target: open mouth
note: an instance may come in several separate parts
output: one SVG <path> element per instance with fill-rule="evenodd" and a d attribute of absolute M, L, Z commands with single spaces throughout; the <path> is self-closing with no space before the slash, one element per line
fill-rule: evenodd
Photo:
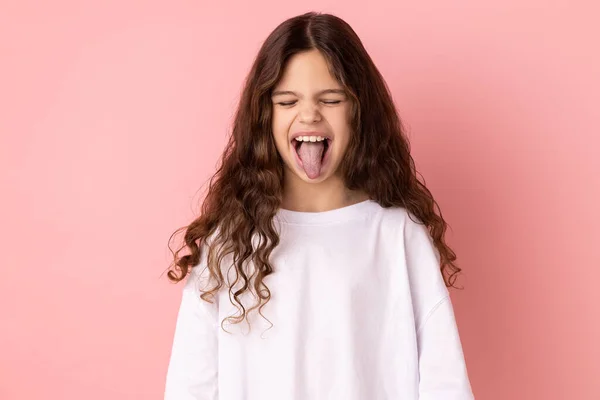
<path fill-rule="evenodd" d="M 325 137 L 322 141 L 324 147 L 321 156 L 321 163 L 322 163 L 328 153 L 330 146 L 331 142 L 330 138 Z M 298 141 L 294 139 L 293 138 L 292 143 L 292 144 L 300 161 L 302 160 L 299 153 L 300 148 L 303 144 L 307 142 L 302 141 Z M 311 145 L 316 142 L 308 142 Z"/>

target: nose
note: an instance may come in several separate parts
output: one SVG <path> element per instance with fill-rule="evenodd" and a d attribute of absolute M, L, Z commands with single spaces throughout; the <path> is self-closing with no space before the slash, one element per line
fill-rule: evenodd
<path fill-rule="evenodd" d="M 300 110 L 299 117 L 299 121 L 303 123 L 311 123 L 320 121 L 321 117 L 317 107 L 313 106 L 315 105 L 306 105 Z"/>

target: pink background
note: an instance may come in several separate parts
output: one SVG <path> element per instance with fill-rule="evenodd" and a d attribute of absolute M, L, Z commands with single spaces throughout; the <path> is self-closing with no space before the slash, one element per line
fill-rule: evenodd
<path fill-rule="evenodd" d="M 600 73 L 598 7 L 594 1 L 434 1 L 304 2 L 300 5 L 261 1 L 214 4 L 186 1 L 4 2 L 0 9 L 0 181 L 2 185 L 0 268 L 0 399 L 161 399 L 181 286 L 169 284 L 164 273 L 170 259 L 166 244 L 170 233 L 191 220 L 201 194 L 198 190 L 215 169 L 246 71 L 264 38 L 282 20 L 311 9 L 338 14 L 354 27 L 388 82 L 411 137 L 415 160 L 451 226 L 447 239 L 458 254 L 465 291 L 451 291 L 473 389 L 478 399 L 600 399 L 599 251 L 600 159 Z"/>

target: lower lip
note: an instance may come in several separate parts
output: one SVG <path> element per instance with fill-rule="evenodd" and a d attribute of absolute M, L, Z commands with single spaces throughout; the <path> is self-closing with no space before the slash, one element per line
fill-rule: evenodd
<path fill-rule="evenodd" d="M 328 147 L 321 164 L 321 174 L 327 166 L 329 161 L 332 148 L 332 142 L 330 139 Z M 296 150 L 295 144 L 291 143 L 293 149 L 292 150 L 294 154 L 294 156 L 299 167 L 303 170 L 304 170 L 302 161 L 299 156 Z"/>

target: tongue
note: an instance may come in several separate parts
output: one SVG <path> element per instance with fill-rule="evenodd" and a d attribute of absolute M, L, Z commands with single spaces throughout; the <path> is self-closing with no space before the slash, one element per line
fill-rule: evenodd
<path fill-rule="evenodd" d="M 297 151 L 300 158 L 302 162 L 303 167 L 306 173 L 309 178 L 313 179 L 317 178 L 320 174 L 321 164 L 322 155 L 324 150 L 324 141 L 318 142 L 301 142 L 299 149 Z"/>

